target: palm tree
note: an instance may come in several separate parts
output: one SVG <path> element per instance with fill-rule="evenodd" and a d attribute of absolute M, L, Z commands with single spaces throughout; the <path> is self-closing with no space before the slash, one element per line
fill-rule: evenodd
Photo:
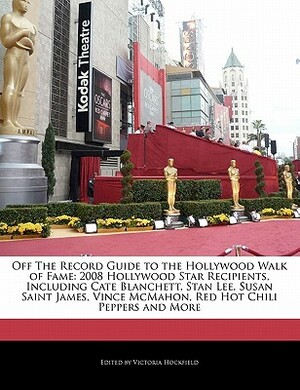
<path fill-rule="evenodd" d="M 265 135 L 262 131 L 266 130 L 265 124 L 260 120 L 256 120 L 252 122 L 252 125 L 255 130 L 256 128 L 256 134 L 252 133 L 248 135 L 248 141 L 252 141 L 255 140 L 257 141 L 257 145 L 261 150 L 261 141 L 264 139 Z"/>

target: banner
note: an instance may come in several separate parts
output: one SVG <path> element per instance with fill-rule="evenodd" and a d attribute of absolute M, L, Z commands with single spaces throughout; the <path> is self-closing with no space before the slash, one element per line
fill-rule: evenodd
<path fill-rule="evenodd" d="M 87 2 L 79 4 L 78 33 L 78 43 L 77 76 L 76 122 L 76 132 L 90 132 L 90 96 L 91 74 L 91 6 L 91 2 Z"/>
<path fill-rule="evenodd" d="M 92 142 L 111 143 L 112 141 L 111 116 L 112 83 L 112 79 L 99 71 L 95 68 L 93 68 L 93 87 L 92 98 L 93 96 L 92 105 Z"/>

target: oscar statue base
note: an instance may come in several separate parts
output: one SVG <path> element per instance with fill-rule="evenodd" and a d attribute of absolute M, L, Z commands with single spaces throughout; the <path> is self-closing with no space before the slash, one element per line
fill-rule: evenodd
<path fill-rule="evenodd" d="M 37 164 L 39 139 L 31 136 L 21 136 L 0 134 L 0 208 L 4 208 L 6 205 L 23 204 L 43 204 L 47 203 L 47 178 L 42 167 Z"/>
<path fill-rule="evenodd" d="M 35 137 L 36 135 L 36 131 L 34 128 L 22 126 L 17 127 L 15 126 L 1 126 L 0 129 L 0 135 L 8 135 L 27 136 L 31 136 Z"/>
<path fill-rule="evenodd" d="M 179 210 L 173 211 L 165 210 L 164 213 L 164 221 L 166 229 L 175 229 L 184 227 L 184 223 L 183 222 L 179 220 L 180 215 L 180 211 Z"/>
<path fill-rule="evenodd" d="M 244 209 L 238 208 L 232 208 L 232 212 L 231 214 L 240 222 L 250 221 L 247 215 L 245 215 L 245 213 Z"/>

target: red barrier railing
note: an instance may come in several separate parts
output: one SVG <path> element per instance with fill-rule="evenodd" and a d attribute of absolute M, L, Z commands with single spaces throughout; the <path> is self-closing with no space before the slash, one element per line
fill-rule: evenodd
<path fill-rule="evenodd" d="M 217 256 L 226 256 L 232 252 L 234 249 L 235 256 L 241 256 L 242 250 L 251 254 L 255 256 L 267 256 L 247 247 L 248 246 L 242 245 L 235 245 L 231 248 L 228 248 L 226 249 L 220 254 Z M 279 256 L 292 256 L 300 252 L 300 247 L 288 253 Z"/>

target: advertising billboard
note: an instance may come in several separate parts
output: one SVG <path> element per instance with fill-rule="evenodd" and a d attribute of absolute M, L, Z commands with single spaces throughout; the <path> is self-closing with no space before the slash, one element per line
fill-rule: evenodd
<path fill-rule="evenodd" d="M 112 128 L 111 126 L 112 122 L 111 118 L 112 112 L 112 106 L 111 102 L 112 96 L 112 79 L 95 68 L 93 68 L 93 76 L 92 99 L 92 142 L 108 143 L 112 143 Z"/>
<path fill-rule="evenodd" d="M 161 124 L 163 120 L 162 109 L 162 90 L 161 86 L 157 83 L 148 75 L 145 72 L 141 71 L 141 75 L 140 82 L 141 80 L 140 96 L 141 118 L 141 124 L 145 125 L 149 119 L 153 125 Z"/>
<path fill-rule="evenodd" d="M 195 21 L 188 21 L 182 23 L 181 40 L 181 58 L 183 66 L 188 68 L 197 69 L 198 67 L 197 51 L 196 30 L 196 25 Z"/>

